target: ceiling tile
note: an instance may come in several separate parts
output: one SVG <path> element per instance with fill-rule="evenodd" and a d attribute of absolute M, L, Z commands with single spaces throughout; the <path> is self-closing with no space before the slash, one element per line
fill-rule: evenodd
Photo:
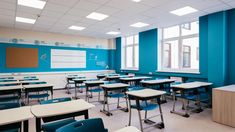
<path fill-rule="evenodd" d="M 90 2 L 86 0 L 79 0 L 81 1 L 77 3 L 74 7 L 74 8 L 79 9 L 87 10 L 90 11 L 94 11 L 102 5 L 96 3 Z"/>
<path fill-rule="evenodd" d="M 52 11 L 62 15 L 63 14 L 67 12 L 70 8 L 71 7 L 67 7 L 65 6 L 56 4 L 48 2 L 44 8 L 44 11 Z"/>
<path fill-rule="evenodd" d="M 74 5 L 80 1 L 81 0 L 50 0 L 49 3 L 51 3 L 60 5 L 70 7 L 74 6 Z"/>
<path fill-rule="evenodd" d="M 0 3 L 0 9 L 4 9 L 15 10 L 16 8 L 16 4 L 15 3 L 7 2 L 1 0 Z"/>
<path fill-rule="evenodd" d="M 15 17 L 13 16 L 15 16 L 15 11 L 11 10 L 4 9 L 0 9 L 0 15 L 11 16 Z"/>
<path fill-rule="evenodd" d="M 39 14 L 43 11 L 42 10 L 34 8 L 23 6 L 17 6 L 17 12 L 20 12 L 34 14 Z"/>

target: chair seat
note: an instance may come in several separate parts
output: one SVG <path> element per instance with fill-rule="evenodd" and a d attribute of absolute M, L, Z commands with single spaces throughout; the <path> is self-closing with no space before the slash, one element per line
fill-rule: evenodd
<path fill-rule="evenodd" d="M 47 93 L 43 93 L 45 94 L 32 94 L 27 96 L 30 98 L 38 98 L 36 99 L 40 98 L 44 98 L 49 97 L 49 94 Z"/>
<path fill-rule="evenodd" d="M 89 119 L 78 121 L 72 123 L 62 127 L 56 130 L 56 132 L 108 132 L 108 131 L 104 126 L 102 119 L 98 118 L 93 118 L 95 119 Z"/>
<path fill-rule="evenodd" d="M 94 89 L 88 90 L 90 92 L 102 92 L 103 90 L 99 88 Z"/>
<path fill-rule="evenodd" d="M 146 102 L 141 102 L 140 105 L 141 110 L 150 111 L 151 110 L 153 110 L 159 107 L 157 106 L 159 105 L 151 103 L 147 103 L 147 104 L 146 106 Z M 131 105 L 131 108 L 137 109 L 137 105 Z"/>
<path fill-rule="evenodd" d="M 70 119 L 66 119 L 57 121 L 56 122 L 48 123 L 42 125 L 42 130 L 45 132 L 55 132 L 56 130 L 57 129 L 64 126 L 74 122 L 77 120 L 71 118 Z"/>
<path fill-rule="evenodd" d="M 123 93 L 113 93 L 111 94 L 112 93 L 108 94 L 108 97 L 113 98 L 118 98 L 125 97 L 125 94 Z"/>

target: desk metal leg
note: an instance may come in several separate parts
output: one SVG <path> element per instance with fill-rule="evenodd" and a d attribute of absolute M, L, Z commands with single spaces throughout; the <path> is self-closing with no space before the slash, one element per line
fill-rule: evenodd
<path fill-rule="evenodd" d="M 131 113 L 132 115 L 131 111 L 132 113 L 131 108 L 131 101 L 129 99 L 129 121 L 128 126 L 131 126 Z"/>
<path fill-rule="evenodd" d="M 140 104 L 139 100 L 136 100 L 137 109 L 138 113 L 139 119 L 140 124 L 141 132 L 143 132 L 143 128 L 141 114 Z"/>
<path fill-rule="evenodd" d="M 24 132 L 28 132 L 28 120 L 24 121 L 23 122 L 23 128 L 24 126 L 23 130 Z"/>
<path fill-rule="evenodd" d="M 188 114 L 188 107 L 186 106 L 187 102 L 187 99 L 184 98 L 184 93 L 182 90 L 181 93 L 183 96 L 182 95 L 183 98 L 182 103 L 183 101 L 183 106 L 185 110 L 185 114 L 175 111 L 176 97 L 176 91 L 173 90 L 173 98 L 174 102 L 173 106 L 173 110 L 169 112 L 180 115 L 184 117 L 188 117 L 187 118 L 191 115 Z"/>
<path fill-rule="evenodd" d="M 157 99 L 159 107 L 159 108 L 161 119 L 161 123 L 160 123 L 157 125 L 161 128 L 164 128 L 165 127 L 164 123 L 163 112 L 162 111 L 160 98 Z"/>
<path fill-rule="evenodd" d="M 41 132 L 41 118 L 36 118 L 36 132 Z"/>
<path fill-rule="evenodd" d="M 84 117 L 85 119 L 89 119 L 89 116 L 88 109 L 85 113 Z"/>
<path fill-rule="evenodd" d="M 108 97 L 108 93 L 105 89 L 104 91 L 104 97 L 103 110 L 100 110 L 100 112 L 101 112 L 107 115 L 107 116 L 111 116 L 112 114 L 109 110 Z M 105 103 L 107 106 L 107 111 L 105 108 Z"/>

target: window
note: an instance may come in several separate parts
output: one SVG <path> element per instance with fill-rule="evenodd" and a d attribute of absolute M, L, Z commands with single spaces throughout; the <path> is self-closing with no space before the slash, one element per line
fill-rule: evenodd
<path fill-rule="evenodd" d="M 196 22 L 191 22 L 178 25 L 170 27 L 160 29 L 159 32 L 159 40 L 160 44 L 158 50 L 159 48 L 158 60 L 161 60 L 157 63 L 159 63 L 158 68 L 159 71 L 186 72 L 198 72 L 199 70 L 199 25 L 198 21 L 194 21 Z"/>
<path fill-rule="evenodd" d="M 122 56 L 122 61 L 121 65 L 122 69 L 133 70 L 138 70 L 139 64 L 139 36 L 137 35 L 132 35 L 134 36 L 123 37 L 122 40 L 122 48 L 121 52 Z"/>

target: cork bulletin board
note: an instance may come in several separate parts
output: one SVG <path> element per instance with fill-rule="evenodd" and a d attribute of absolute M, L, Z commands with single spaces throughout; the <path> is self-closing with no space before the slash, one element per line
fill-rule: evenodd
<path fill-rule="evenodd" d="M 9 68 L 37 68 L 38 66 L 38 48 L 21 48 L 11 47 L 7 47 L 6 50 L 6 67 Z"/>

